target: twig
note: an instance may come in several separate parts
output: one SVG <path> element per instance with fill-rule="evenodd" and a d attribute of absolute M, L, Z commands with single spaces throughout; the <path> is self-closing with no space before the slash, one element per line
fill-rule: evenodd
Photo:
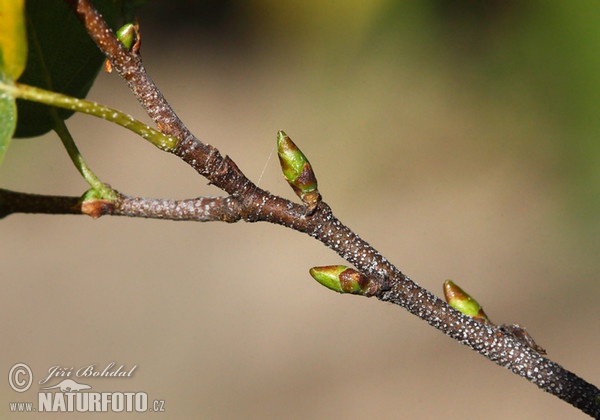
<path fill-rule="evenodd" d="M 0 189 L 0 219 L 14 213 L 31 213 L 54 214 L 82 214 L 79 197 L 68 197 L 43 195 L 15 192 L 4 189 Z"/>
<path fill-rule="evenodd" d="M 222 216 L 210 219 L 230 221 L 245 220 L 250 222 L 265 221 L 278 224 L 306 233 L 327 245 L 376 283 L 376 295 L 378 299 L 400 305 L 438 329 L 498 364 L 525 378 L 545 391 L 555 395 L 592 416 L 600 417 L 599 389 L 546 358 L 497 326 L 485 325 L 457 311 L 409 279 L 367 243 L 337 219 L 327 204 L 319 201 L 309 215 L 306 208 L 257 188 L 238 168 L 229 157 L 223 157 L 218 150 L 194 137 L 180 120 L 147 74 L 138 55 L 130 52 L 120 43 L 98 13 L 87 0 L 64 0 L 71 5 L 98 46 L 111 62 L 113 67 L 127 82 L 135 95 L 162 132 L 177 139 L 177 145 L 174 152 L 215 185 L 231 195 L 225 198 L 214 198 L 196 207 L 193 201 L 172 202 L 167 200 L 117 199 L 111 213 L 177 219 L 196 220 L 193 215 L 210 213 L 219 209 Z M 57 201 L 64 211 L 64 201 L 73 200 L 63 198 Z M 49 210 L 38 204 L 38 209 Z"/>
<path fill-rule="evenodd" d="M 137 197 L 131 197 L 120 195 L 115 202 L 113 214 L 134 217 L 156 218 L 161 219 L 181 221 L 196 221 L 200 222 L 221 221 L 232 223 L 239 221 L 241 217 L 239 213 L 239 201 L 232 197 L 201 197 L 193 199 L 182 200 L 148 199 Z"/>
<path fill-rule="evenodd" d="M 161 219 L 167 220 L 208 222 L 213 221 L 235 222 L 241 219 L 238 211 L 239 205 L 236 199 L 232 197 L 199 197 L 194 199 L 178 200 L 158 199 L 127 196 L 113 190 L 116 198 L 112 201 L 92 198 L 43 195 L 12 191 L 0 188 L 0 219 L 12 214 L 21 213 L 66 214 L 88 215 L 97 218 L 106 215 Z"/>

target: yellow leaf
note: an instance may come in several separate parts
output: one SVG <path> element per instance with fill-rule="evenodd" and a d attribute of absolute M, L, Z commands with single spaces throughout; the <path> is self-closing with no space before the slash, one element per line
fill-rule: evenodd
<path fill-rule="evenodd" d="M 17 80 L 25 68 L 27 56 L 27 44 L 24 11 L 24 0 L 0 0 L 0 71 L 8 78 L 12 80 Z"/>

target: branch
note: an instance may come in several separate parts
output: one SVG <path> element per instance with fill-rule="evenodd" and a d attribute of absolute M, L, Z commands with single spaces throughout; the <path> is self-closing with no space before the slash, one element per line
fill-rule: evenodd
<path fill-rule="evenodd" d="M 194 221 L 195 214 L 218 213 L 222 216 L 210 219 L 230 221 L 245 220 L 249 222 L 264 221 L 279 224 L 308 234 L 334 250 L 374 282 L 373 294 L 380 300 L 400 305 L 426 322 L 498 364 L 525 378 L 545 391 L 555 395 L 592 416 L 600 417 L 599 389 L 541 355 L 508 331 L 494 325 L 483 324 L 457 311 L 409 279 L 368 244 L 336 218 L 327 204 L 318 201 L 308 212 L 306 207 L 272 195 L 254 185 L 228 156 L 223 157 L 216 148 L 200 141 L 185 127 L 147 74 L 137 53 L 128 51 L 117 39 L 98 13 L 87 0 L 66 0 L 76 12 L 92 38 L 111 62 L 114 69 L 126 80 L 134 94 L 162 132 L 177 139 L 174 153 L 214 184 L 228 193 L 230 197 L 176 201 L 117 198 L 113 213 Z"/>
<path fill-rule="evenodd" d="M 0 189 L 0 219 L 14 213 L 31 213 L 54 214 L 82 214 L 79 197 L 68 197 L 41 195 L 15 192 L 4 189 Z"/>
<path fill-rule="evenodd" d="M 179 200 L 158 199 L 127 196 L 113 190 L 116 198 L 112 201 L 90 197 L 70 197 L 33 194 L 0 189 L 0 219 L 15 213 L 72 214 L 86 215 L 96 218 L 106 215 L 161 219 L 181 221 L 196 221 L 200 222 L 221 221 L 232 223 L 241 219 L 238 213 L 239 206 L 238 201 L 232 197 L 201 197 L 193 199 Z"/>

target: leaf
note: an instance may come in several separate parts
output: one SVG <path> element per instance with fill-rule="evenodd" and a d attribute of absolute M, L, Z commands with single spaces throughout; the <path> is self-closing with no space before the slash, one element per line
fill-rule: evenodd
<path fill-rule="evenodd" d="M 21 75 L 25 66 L 25 60 L 27 47 L 25 34 L 24 11 L 24 0 L 0 0 L 0 81 L 7 84 L 11 83 Z M 0 89 L 0 166 L 12 138 L 16 126 L 17 112 L 15 98 L 7 92 Z"/>
<path fill-rule="evenodd" d="M 19 82 L 81 98 L 86 96 L 104 61 L 104 57 L 75 16 L 63 0 L 26 0 L 27 37 L 29 45 L 26 68 Z M 57 112 L 60 118 L 66 119 L 72 115 L 73 111 L 62 110 L 54 111 L 47 106 L 17 99 L 18 117 L 15 137 L 28 137 L 41 135 L 54 128 L 53 112 Z M 112 28 L 123 5 L 121 1 L 106 0 L 94 3 Z"/>
<path fill-rule="evenodd" d="M 13 135 L 16 126 L 17 112 L 16 102 L 14 98 L 6 92 L 0 90 L 0 114 L 1 118 L 0 123 L 0 165 L 1 165 Z M 0 81 L 6 83 L 5 76 L 4 74 L 0 73 Z"/>
<path fill-rule="evenodd" d="M 16 80 L 22 74 L 25 64 L 27 53 L 27 47 L 25 33 L 24 10 L 24 0 L 0 0 L 0 63 L 3 72 L 7 80 Z"/>

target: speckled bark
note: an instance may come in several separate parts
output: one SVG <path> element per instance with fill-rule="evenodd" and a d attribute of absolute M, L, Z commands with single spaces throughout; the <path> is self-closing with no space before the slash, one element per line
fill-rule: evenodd
<path fill-rule="evenodd" d="M 202 197 L 195 199 L 180 200 L 150 199 L 120 195 L 116 200 L 113 212 L 114 215 L 120 215 L 132 217 L 155 218 L 182 221 L 197 221 L 201 222 L 214 221 L 222 221 L 232 223 L 241 219 L 239 212 L 239 201 L 231 197 Z"/>

